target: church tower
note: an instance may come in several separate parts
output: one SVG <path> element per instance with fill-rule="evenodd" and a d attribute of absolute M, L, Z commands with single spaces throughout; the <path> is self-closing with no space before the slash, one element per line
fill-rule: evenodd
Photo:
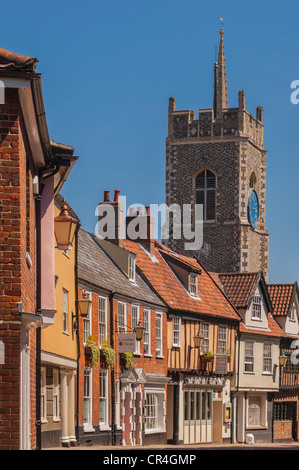
<path fill-rule="evenodd" d="M 228 102 L 225 56 L 224 50 L 224 31 L 221 27 L 218 59 L 214 67 L 214 94 L 212 109 L 200 109 L 197 119 L 193 110 L 176 110 L 175 98 L 169 98 L 168 135 L 166 142 L 166 203 L 168 207 L 174 204 L 179 205 L 182 214 L 184 205 L 202 204 L 203 208 L 203 245 L 199 251 L 186 251 L 184 238 L 179 239 L 173 236 L 173 219 L 169 219 L 169 238 L 162 241 L 173 250 L 191 256 L 196 256 L 205 268 L 213 272 L 247 272 L 263 270 L 266 280 L 268 275 L 268 234 L 265 224 L 266 184 L 266 151 L 263 144 L 263 107 L 257 107 L 255 117 L 247 111 L 245 105 L 245 92 L 241 90 L 238 97 L 238 107 L 230 108 Z M 194 208 L 191 219 L 194 229 Z"/>

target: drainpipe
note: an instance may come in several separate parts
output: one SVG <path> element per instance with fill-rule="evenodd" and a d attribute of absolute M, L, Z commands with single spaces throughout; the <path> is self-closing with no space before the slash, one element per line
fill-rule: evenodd
<path fill-rule="evenodd" d="M 78 445 L 80 445 L 79 436 L 79 374 L 80 370 L 79 368 L 79 364 L 81 353 L 80 347 L 79 328 L 79 322 L 78 299 L 78 235 L 80 227 L 80 224 L 78 224 L 76 229 L 75 236 L 75 304 L 76 326 L 77 348 L 78 353 L 77 358 L 77 375 L 76 380 L 77 378 L 76 385 L 77 390 L 76 397 L 76 438 Z"/>
<path fill-rule="evenodd" d="M 115 446 L 116 444 L 116 433 L 115 412 L 115 376 L 114 367 L 111 371 L 111 404 L 112 426 L 112 445 Z M 110 302 L 110 342 L 111 348 L 115 349 L 114 348 L 114 322 L 113 305 L 113 301 L 115 292 L 113 291 L 112 291 L 109 296 Z"/>
<path fill-rule="evenodd" d="M 41 450 L 41 327 L 37 327 L 36 332 L 36 450 Z M 39 194 L 36 198 L 36 271 L 37 278 L 36 282 L 37 286 L 36 303 L 36 313 L 41 313 L 41 192 L 43 191 L 39 191 Z"/>

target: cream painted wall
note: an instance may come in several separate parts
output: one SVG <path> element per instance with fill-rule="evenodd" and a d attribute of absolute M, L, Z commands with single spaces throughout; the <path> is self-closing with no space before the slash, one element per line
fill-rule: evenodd
<path fill-rule="evenodd" d="M 72 312 L 75 316 L 76 311 L 75 300 L 76 300 L 75 291 L 76 287 L 75 282 L 75 245 L 66 255 L 62 250 L 54 249 L 55 253 L 55 269 L 56 283 L 55 287 L 56 305 L 56 312 L 54 320 L 54 324 L 42 331 L 42 350 L 48 352 L 65 357 L 73 359 L 77 359 L 77 349 L 76 332 L 73 328 L 72 321 Z M 63 304 L 63 289 L 68 290 L 68 311 L 67 332 L 63 332 L 63 314 L 62 310 Z M 60 214 L 60 210 L 54 205 L 54 217 Z"/>

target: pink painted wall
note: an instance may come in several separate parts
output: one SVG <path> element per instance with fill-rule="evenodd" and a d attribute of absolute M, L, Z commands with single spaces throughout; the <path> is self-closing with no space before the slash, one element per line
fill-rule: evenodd
<path fill-rule="evenodd" d="M 42 310 L 56 310 L 55 293 L 55 275 L 54 250 L 55 244 L 54 237 L 55 239 L 54 230 L 54 177 L 45 180 L 45 186 L 42 194 L 41 209 L 41 306 Z"/>

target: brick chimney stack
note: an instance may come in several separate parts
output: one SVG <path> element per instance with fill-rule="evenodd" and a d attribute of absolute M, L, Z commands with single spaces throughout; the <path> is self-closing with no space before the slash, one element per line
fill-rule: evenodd
<path fill-rule="evenodd" d="M 145 213 L 142 213 L 142 208 L 138 208 L 135 212 L 134 208 L 130 208 L 129 214 L 126 218 L 126 238 L 129 240 L 134 241 L 143 245 L 152 254 L 154 249 L 155 244 L 154 235 L 154 219 L 150 213 L 150 208 L 148 205 L 145 209 Z"/>
<path fill-rule="evenodd" d="M 115 244 L 119 246 L 123 246 L 124 213 L 124 208 L 119 199 L 120 193 L 119 189 L 114 191 L 114 200 L 110 202 L 110 191 L 104 190 L 104 200 L 98 204 L 97 211 L 98 219 L 97 230 L 97 234 L 108 241 Z"/>

